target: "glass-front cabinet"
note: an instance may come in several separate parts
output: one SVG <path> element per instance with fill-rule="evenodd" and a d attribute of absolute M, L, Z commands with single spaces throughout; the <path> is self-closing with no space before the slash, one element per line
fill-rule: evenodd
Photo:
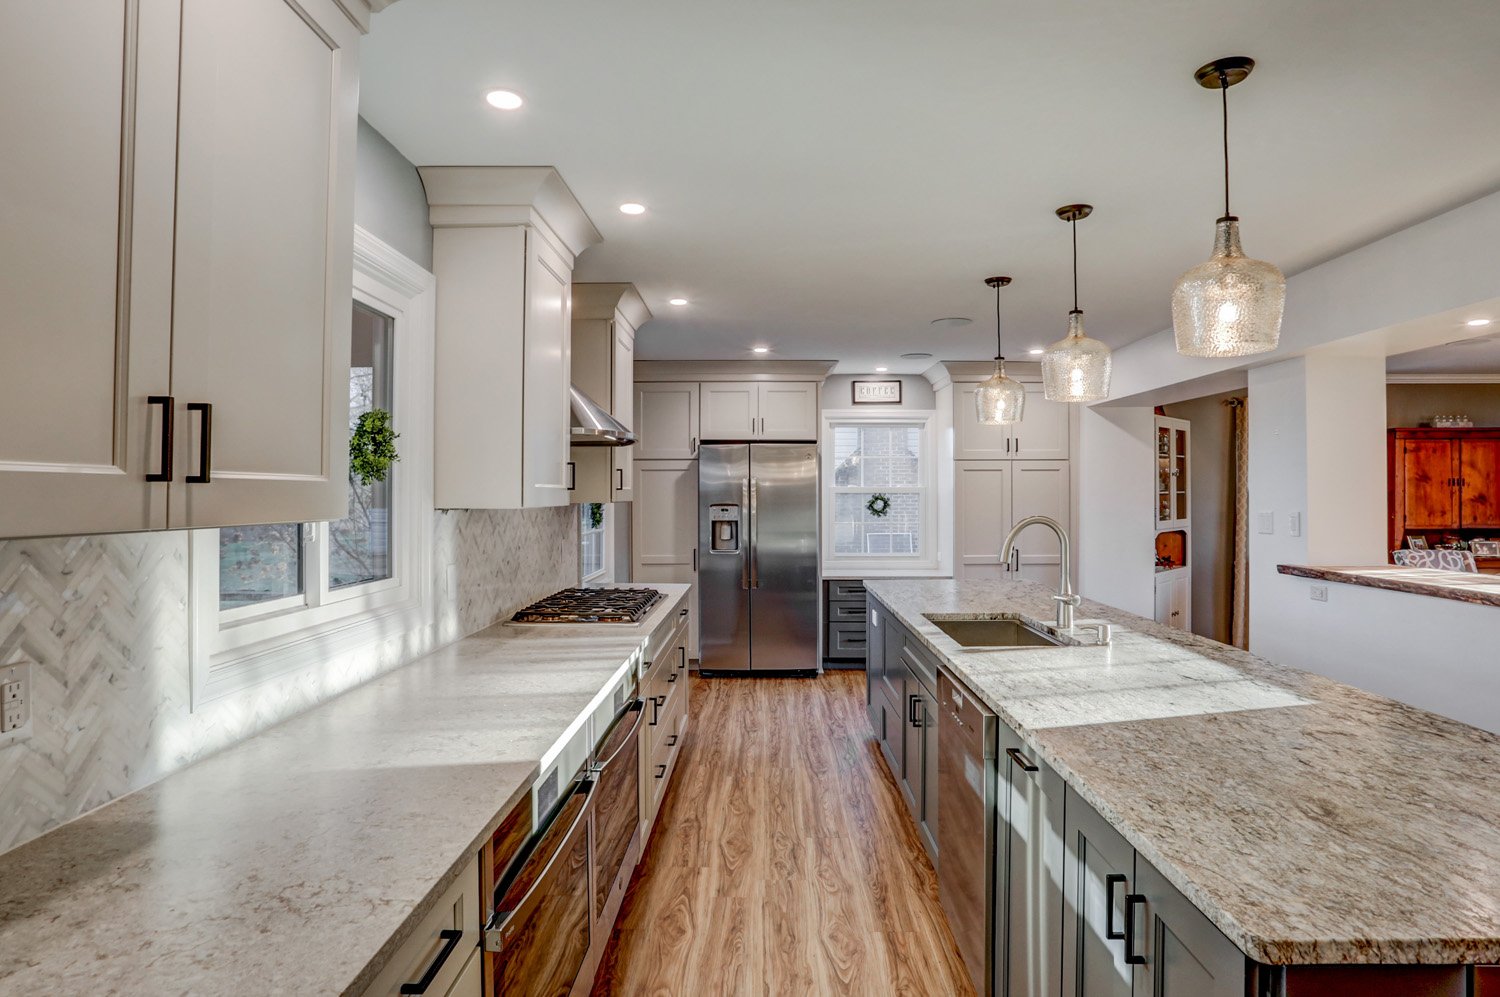
<path fill-rule="evenodd" d="M 1189 449 L 1190 425 L 1187 421 L 1158 416 L 1155 421 L 1155 437 L 1157 468 L 1157 485 L 1155 523 L 1157 530 L 1172 530 L 1186 528 L 1189 522 Z"/>

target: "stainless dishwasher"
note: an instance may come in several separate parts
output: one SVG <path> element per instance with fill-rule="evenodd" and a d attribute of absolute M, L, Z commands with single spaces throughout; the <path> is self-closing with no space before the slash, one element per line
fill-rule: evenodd
<path fill-rule="evenodd" d="M 938 752 L 938 871 L 940 899 L 971 981 L 979 995 L 992 995 L 994 926 L 992 917 L 995 882 L 995 866 L 997 717 L 945 672 L 938 672 L 939 723 Z"/>

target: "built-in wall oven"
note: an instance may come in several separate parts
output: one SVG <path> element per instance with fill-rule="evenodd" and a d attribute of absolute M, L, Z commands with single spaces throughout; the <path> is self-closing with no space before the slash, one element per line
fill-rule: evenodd
<path fill-rule="evenodd" d="M 491 997 L 564 997 L 572 993 L 586 994 L 609 933 L 600 926 L 611 923 L 634 865 L 639 817 L 639 739 L 647 704 L 634 697 L 614 717 L 596 743 L 590 759 L 542 821 L 496 889 L 494 911 L 484 933 L 485 948 L 490 954 Z"/>

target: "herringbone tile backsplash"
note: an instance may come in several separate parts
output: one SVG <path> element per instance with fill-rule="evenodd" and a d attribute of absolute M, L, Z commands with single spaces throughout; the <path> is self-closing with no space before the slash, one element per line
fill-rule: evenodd
<path fill-rule="evenodd" d="M 288 674 L 190 712 L 188 624 L 188 532 L 172 532 L 0 542 L 0 663 L 21 655 L 33 659 L 33 734 L 29 739 L 0 749 L 0 851 L 8 850 L 59 824 L 291 716 L 455 638 L 479 630 L 541 596 L 577 582 L 576 508 L 446 512 L 433 516 L 436 627 L 398 636 L 300 673 Z M 448 564 L 458 566 L 457 597 L 444 598 Z"/>

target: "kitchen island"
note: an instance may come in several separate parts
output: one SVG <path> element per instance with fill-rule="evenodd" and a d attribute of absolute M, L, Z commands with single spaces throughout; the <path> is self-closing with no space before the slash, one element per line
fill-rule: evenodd
<path fill-rule="evenodd" d="M 1055 615 L 1051 592 L 1034 583 L 936 580 L 870 580 L 868 592 L 948 672 L 1019 735 L 1023 748 L 1061 775 L 1070 791 L 1095 811 L 1251 961 L 1262 966 L 1433 966 L 1500 963 L 1500 737 L 1309 673 L 1278 666 L 1245 652 L 1086 600 L 1078 609 L 1078 623 L 1103 620 L 1115 626 L 1111 645 L 986 649 L 961 647 L 928 618 L 1014 615 L 1044 627 Z"/>
<path fill-rule="evenodd" d="M 453 885 L 475 869 L 475 856 L 625 672 L 637 665 L 652 633 L 683 611 L 688 585 L 661 584 L 664 597 L 639 625 L 493 626 L 345 693 L 311 710 L 0 855 L 0 992 L 42 994 L 362 994 L 430 912 Z"/>

